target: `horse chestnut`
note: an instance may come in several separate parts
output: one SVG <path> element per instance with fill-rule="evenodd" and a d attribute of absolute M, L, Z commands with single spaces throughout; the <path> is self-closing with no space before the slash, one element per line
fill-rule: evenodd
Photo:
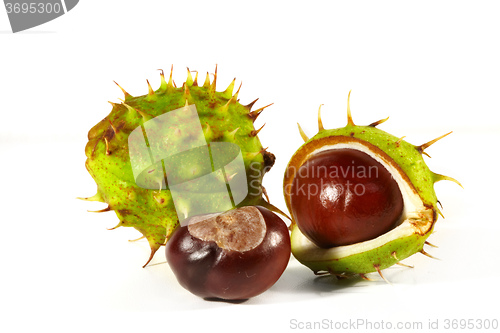
<path fill-rule="evenodd" d="M 267 209 L 259 206 L 247 206 L 228 211 L 221 214 L 211 214 L 200 216 L 195 216 L 189 219 L 186 226 L 178 226 L 166 243 L 166 255 L 167 261 L 180 284 L 194 294 L 206 299 L 244 300 L 260 294 L 272 286 L 279 278 L 287 266 L 291 253 L 291 248 L 288 228 L 284 222 L 275 214 Z"/>
<path fill-rule="evenodd" d="M 366 153 L 355 149 L 343 148 L 322 151 L 311 156 L 305 163 L 300 166 L 293 182 L 291 197 L 291 205 L 292 213 L 296 220 L 297 225 L 304 235 L 317 245 L 324 248 L 353 244 L 375 238 L 396 227 L 403 210 L 403 199 L 397 183 L 385 167 Z"/>

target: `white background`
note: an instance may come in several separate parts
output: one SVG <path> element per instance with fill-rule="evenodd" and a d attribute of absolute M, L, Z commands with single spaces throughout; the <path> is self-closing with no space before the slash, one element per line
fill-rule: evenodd
<path fill-rule="evenodd" d="M 438 320 L 442 332 L 447 319 L 500 319 L 496 302 L 500 294 L 498 192 L 498 156 L 500 121 L 500 5 L 494 1 L 335 1 L 288 2 L 150 1 L 106 1 L 82 1 L 65 16 L 22 33 L 12 34 L 5 11 L 0 7 L 0 174 L 1 178 L 0 281 L 0 328 L 5 332 L 81 332 L 111 330 L 119 332 L 171 331 L 270 332 L 295 331 L 292 320 L 303 323 L 326 320 L 343 323 L 369 319 L 375 327 L 388 322 L 421 322 L 425 332 L 429 322 Z M 104 208 L 104 204 L 82 202 L 75 197 L 94 195 L 96 186 L 84 166 L 87 131 L 112 110 L 107 101 L 118 102 L 122 96 L 113 79 L 133 95 L 147 94 L 146 78 L 156 90 L 161 80 L 157 69 L 174 67 L 174 80 L 179 86 L 185 78 L 186 66 L 203 74 L 212 71 L 218 63 L 218 90 L 224 90 L 234 77 L 243 84 L 239 97 L 244 105 L 258 97 L 257 108 L 274 102 L 259 118 L 255 125 L 267 124 L 259 136 L 263 145 L 276 155 L 277 162 L 264 181 L 272 202 L 282 209 L 286 209 L 282 195 L 282 177 L 287 161 L 302 142 L 297 129 L 297 121 L 311 137 L 317 130 L 317 107 L 323 103 L 323 124 L 328 128 L 345 126 L 347 93 L 352 89 L 351 106 L 355 123 L 367 124 L 390 115 L 391 119 L 379 127 L 416 145 L 451 131 L 455 132 L 427 150 L 433 159 L 425 158 L 433 171 L 459 179 L 464 189 L 451 182 L 436 183 L 436 191 L 446 219 L 440 219 L 430 240 L 440 247 L 425 250 L 441 260 L 433 260 L 418 254 L 404 261 L 416 268 L 395 267 L 383 271 L 391 286 L 373 274 L 374 282 L 359 281 L 337 282 L 327 277 L 317 278 L 293 259 L 278 283 L 262 295 L 241 304 L 202 301 L 177 285 L 160 249 L 149 268 L 141 268 L 150 253 L 147 241 L 127 242 L 140 234 L 132 229 L 105 230 L 119 222 L 114 213 L 94 214 L 86 210 Z M 356 331 L 370 331 L 361 326 Z"/>

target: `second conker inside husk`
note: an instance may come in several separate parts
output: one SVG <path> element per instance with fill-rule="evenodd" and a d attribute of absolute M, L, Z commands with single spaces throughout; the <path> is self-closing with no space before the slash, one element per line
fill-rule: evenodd
<path fill-rule="evenodd" d="M 403 199 L 397 183 L 386 168 L 380 163 L 366 153 L 359 150 L 347 148 L 340 148 L 321 151 L 311 156 L 299 168 L 293 182 L 290 193 L 292 213 L 298 226 L 302 233 L 318 246 L 327 248 L 358 243 L 375 238 L 396 227 L 403 210 Z"/>

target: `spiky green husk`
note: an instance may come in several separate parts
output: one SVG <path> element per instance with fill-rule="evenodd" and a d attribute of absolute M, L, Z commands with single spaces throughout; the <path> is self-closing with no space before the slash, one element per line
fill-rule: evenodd
<path fill-rule="evenodd" d="M 319 112 L 318 117 L 319 132 L 311 139 L 307 138 L 299 124 L 299 130 L 305 142 L 294 154 L 288 165 L 284 180 L 284 191 L 286 203 L 292 215 L 291 236 L 292 252 L 297 259 L 316 273 L 325 272 L 341 276 L 370 273 L 384 269 L 393 265 L 417 252 L 427 254 L 422 248 L 432 232 L 440 212 L 437 206 L 437 199 L 434 189 L 434 183 L 441 180 L 451 180 L 459 183 L 452 178 L 434 173 L 427 166 L 422 156 L 426 148 L 444 136 L 422 145 L 416 146 L 376 128 L 376 126 L 384 122 L 387 118 L 365 126 L 356 126 L 352 120 L 348 99 L 348 123 L 345 127 L 336 129 L 324 129 Z M 416 211 L 410 211 L 398 227 L 375 239 L 356 244 L 328 249 L 319 248 L 304 236 L 296 224 L 290 204 L 291 188 L 296 171 L 312 155 L 323 149 L 334 149 L 339 146 L 355 149 L 365 149 L 378 158 L 398 176 L 401 191 L 406 191 L 406 204 L 415 202 Z M 400 184 L 404 182 L 404 189 Z"/>
<path fill-rule="evenodd" d="M 255 102 L 245 106 L 240 104 L 237 98 L 239 90 L 233 95 L 235 79 L 224 92 L 216 92 L 217 68 L 211 83 L 208 72 L 203 86 L 198 86 L 197 73 L 194 79 L 188 68 L 187 81 L 179 88 L 175 87 L 171 72 L 169 82 L 166 81 L 162 71 L 160 88 L 154 92 L 148 82 L 148 95 L 133 97 L 120 87 L 125 95 L 124 101 L 120 104 L 112 103 L 111 113 L 90 130 L 85 151 L 87 158 L 85 166 L 97 184 L 97 194 L 84 200 L 106 202 L 108 207 L 100 211 L 114 211 L 120 220 L 116 227 L 134 227 L 146 237 L 151 248 L 151 255 L 146 265 L 179 223 L 170 189 L 149 189 L 138 186 L 134 178 L 129 154 L 128 137 L 137 128 L 144 125 L 148 121 L 166 113 L 190 105 L 196 106 L 205 138 L 208 144 L 212 142 L 229 142 L 237 144 L 240 148 L 244 162 L 247 179 L 253 181 L 246 197 L 238 206 L 259 205 L 270 206 L 262 197 L 262 176 L 274 164 L 274 156 L 262 147 L 253 124 L 255 120 L 265 107 L 254 111 L 250 110 Z"/>

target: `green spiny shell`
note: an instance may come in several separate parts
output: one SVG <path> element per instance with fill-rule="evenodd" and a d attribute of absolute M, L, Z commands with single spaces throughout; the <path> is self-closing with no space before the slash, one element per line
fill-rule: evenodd
<path fill-rule="evenodd" d="M 224 92 L 216 92 L 217 69 L 212 83 L 208 74 L 202 87 L 197 84 L 197 72 L 194 80 L 189 69 L 186 82 L 178 89 L 173 82 L 171 73 L 168 83 L 161 72 L 161 85 L 155 92 L 148 83 L 149 91 L 147 95 L 133 97 L 120 87 L 125 95 L 124 101 L 119 104 L 112 103 L 112 109 L 109 115 L 92 128 L 89 132 L 85 151 L 87 158 L 85 166 L 97 184 L 97 194 L 83 200 L 106 202 L 108 207 L 98 212 L 114 210 L 120 221 L 117 226 L 133 227 L 142 233 L 147 239 L 151 248 L 150 261 L 157 250 L 167 239 L 179 222 L 170 188 L 145 188 L 138 185 L 134 176 L 129 150 L 129 137 L 134 130 L 149 124 L 156 125 L 151 120 L 172 111 L 195 105 L 207 145 L 217 142 L 230 142 L 235 144 L 241 149 L 247 180 L 252 183 L 248 188 L 248 194 L 238 206 L 258 204 L 271 207 L 262 197 L 262 179 L 264 174 L 274 164 L 274 155 L 263 149 L 253 124 L 255 120 L 265 107 L 254 111 L 250 111 L 255 101 L 245 106 L 240 104 L 237 98 L 239 90 L 233 95 L 235 79 Z M 195 174 L 186 174 L 185 170 L 196 168 L 198 162 L 195 158 L 176 163 L 183 166 L 174 170 L 173 175 L 184 181 L 199 176 Z M 189 124 L 167 129 L 154 129 L 165 132 L 157 134 L 172 138 L 176 136 L 164 131 L 186 131 Z M 182 150 L 182 142 L 168 143 Z M 211 197 L 201 193 L 200 197 L 208 201 Z"/>
<path fill-rule="evenodd" d="M 375 127 L 388 119 L 384 119 L 365 126 L 355 125 L 352 120 L 348 98 L 348 123 L 345 127 L 336 129 L 324 129 L 319 112 L 318 117 L 319 132 L 312 138 L 307 138 L 299 125 L 299 130 L 305 142 L 292 157 L 287 167 L 284 179 L 284 190 L 285 200 L 292 217 L 291 233 L 292 252 L 297 259 L 316 273 L 327 272 L 340 276 L 347 276 L 379 271 L 393 265 L 417 252 L 427 253 L 422 249 L 432 231 L 440 211 L 437 206 L 437 199 L 434 190 L 434 183 L 440 180 L 451 180 L 459 183 L 452 178 L 434 173 L 428 168 L 422 156 L 426 148 L 444 136 L 438 138 L 420 146 L 415 146 Z M 399 226 L 385 234 L 374 239 L 356 244 L 325 249 L 318 247 L 303 235 L 297 225 L 290 206 L 293 180 L 298 169 L 311 156 L 320 151 L 337 148 L 350 148 L 364 151 L 384 165 L 396 179 L 405 199 L 406 210 Z"/>

